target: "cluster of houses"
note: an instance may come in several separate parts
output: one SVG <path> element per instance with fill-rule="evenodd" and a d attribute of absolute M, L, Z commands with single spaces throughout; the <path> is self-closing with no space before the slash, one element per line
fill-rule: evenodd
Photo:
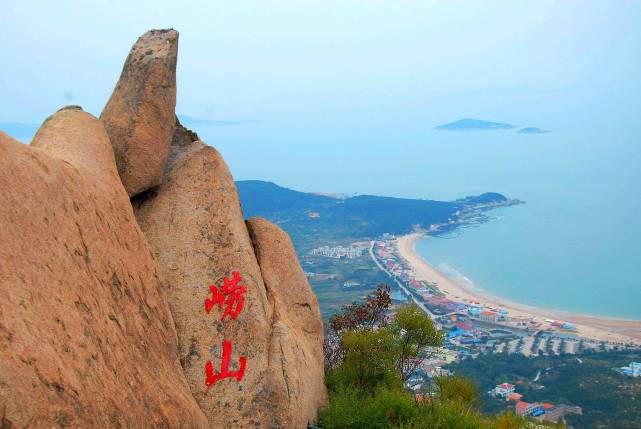
<path fill-rule="evenodd" d="M 456 312 L 461 312 L 466 310 L 466 306 L 465 304 L 453 301 L 445 297 L 437 295 L 422 295 L 423 301 L 434 314 L 444 314 Z"/>
<path fill-rule="evenodd" d="M 527 344 L 527 351 L 538 347 L 537 339 L 541 334 L 557 341 L 570 340 L 569 344 L 578 341 L 577 328 L 570 323 L 548 319 L 542 321 L 532 318 L 512 316 L 504 309 L 484 306 L 477 302 L 465 302 L 455 301 L 439 294 L 437 285 L 414 278 L 413 270 L 396 255 L 395 241 L 388 239 L 375 242 L 373 250 L 378 260 L 393 277 L 404 286 L 393 292 L 392 299 L 397 304 L 411 298 L 423 304 L 424 310 L 430 313 L 439 329 L 443 329 L 447 332 L 443 351 L 452 355 L 447 359 L 430 359 L 425 361 L 406 383 L 406 387 L 415 391 L 417 400 L 423 398 L 422 387 L 434 377 L 449 375 L 449 371 L 443 367 L 448 363 L 466 356 L 474 356 L 478 353 L 507 350 L 510 343 L 509 354 L 523 349 L 523 343 Z M 501 383 L 490 391 L 491 395 L 511 403 L 516 414 L 547 422 L 558 423 L 568 414 L 582 414 L 581 407 L 564 404 L 555 404 L 548 402 L 526 402 L 522 394 L 517 392 L 515 384 Z M 641 377 L 641 363 L 632 362 L 627 366 L 616 370 L 630 377 Z"/>
<path fill-rule="evenodd" d="M 408 270 L 403 269 L 403 266 L 398 261 L 393 252 L 393 248 L 390 241 L 376 241 L 374 248 L 374 252 L 379 261 L 383 264 L 388 271 L 400 279 L 405 282 L 409 281 Z"/>
<path fill-rule="evenodd" d="M 405 291 L 396 293 L 393 297 L 399 302 L 405 302 L 409 296 L 403 295 L 409 293 L 414 299 L 423 304 L 440 325 L 439 327 L 450 329 L 445 344 L 452 347 L 471 347 L 470 354 L 494 350 L 497 343 L 523 336 L 532 336 L 539 332 L 545 332 L 561 339 L 578 340 L 575 326 L 568 323 L 549 319 L 543 322 L 531 317 L 511 316 L 506 309 L 484 306 L 474 301 L 466 302 L 456 301 L 437 293 L 437 285 L 415 279 L 412 268 L 397 256 L 397 251 L 393 237 L 377 240 L 374 245 L 374 254 L 388 272 L 404 285 Z M 508 333 L 496 336 L 494 331 Z M 447 320 L 452 317 L 454 321 Z"/>
<path fill-rule="evenodd" d="M 529 403 L 522 400 L 523 395 L 516 393 L 516 386 L 509 383 L 503 383 L 496 386 L 490 393 L 493 396 L 504 399 L 507 401 L 511 401 L 515 402 L 515 411 L 518 416 L 527 416 L 538 417 L 546 412 L 546 408 L 549 409 L 553 405 L 548 403 L 544 404 L 540 403 Z"/>
<path fill-rule="evenodd" d="M 316 280 L 320 281 L 336 279 L 338 277 L 336 274 L 320 273 L 311 272 L 305 271 L 304 273 L 307 278 Z"/>
<path fill-rule="evenodd" d="M 512 335 L 513 331 L 492 329 L 492 324 L 508 323 L 509 318 L 507 310 L 483 307 L 477 302 L 467 303 L 453 300 L 441 295 L 435 294 L 435 285 L 428 282 L 418 280 L 414 278 L 412 269 L 396 256 L 395 242 L 391 240 L 378 240 L 375 244 L 373 249 L 376 257 L 395 278 L 404 285 L 406 290 L 416 299 L 424 305 L 435 318 L 438 329 L 444 328 L 449 331 L 446 337 L 446 347 L 457 348 L 460 354 L 465 354 L 466 350 L 461 348 L 470 347 L 469 353 L 473 354 L 479 351 L 486 351 L 493 348 L 498 338 Z M 392 292 L 393 302 L 405 302 L 407 298 L 401 290 Z"/>
<path fill-rule="evenodd" d="M 508 312 L 505 310 L 501 310 L 493 308 L 484 308 L 477 302 L 472 302 L 468 303 L 452 300 L 444 296 L 435 294 L 435 288 L 437 285 L 415 279 L 411 268 L 400 262 L 395 253 L 394 241 L 390 241 L 380 240 L 375 243 L 374 252 L 379 261 L 383 264 L 388 271 L 406 286 L 411 293 L 429 309 L 432 314 L 441 315 L 455 313 L 465 313 L 470 316 L 479 320 L 491 323 L 503 322 L 508 320 Z"/>
<path fill-rule="evenodd" d="M 348 246 L 323 246 L 315 248 L 310 251 L 310 255 L 328 257 L 337 259 L 344 258 L 349 259 L 353 259 L 360 258 L 367 247 L 365 244 L 359 243 L 355 243 Z"/>
<path fill-rule="evenodd" d="M 433 377 L 450 375 L 449 371 L 443 367 L 452 361 L 479 353 L 507 350 L 510 343 L 509 353 L 518 352 L 523 349 L 524 341 L 528 350 L 538 347 L 536 340 L 542 334 L 557 341 L 565 340 L 578 341 L 577 328 L 566 322 L 547 319 L 543 321 L 532 318 L 511 316 L 506 309 L 484 306 L 477 302 L 465 302 L 455 301 L 439 294 L 437 285 L 414 278 L 413 270 L 397 256 L 394 240 L 376 240 L 373 250 L 377 259 L 385 268 L 403 287 L 393 291 L 392 301 L 398 304 L 412 298 L 424 305 L 424 310 L 429 312 L 433 318 L 438 329 L 443 329 L 447 332 L 443 351 L 451 355 L 447 358 L 427 359 L 406 383 L 406 387 L 415 391 L 417 400 L 423 398 L 422 392 L 426 383 L 430 384 Z M 517 415 L 530 417 L 542 421 L 556 423 L 563 421 L 566 414 L 582 414 L 582 407 L 546 402 L 529 402 L 524 399 L 522 394 L 517 392 L 515 384 L 503 383 L 496 386 L 490 393 L 495 397 L 509 402 Z M 632 362 L 629 366 L 618 369 L 621 373 L 633 377 L 641 377 L 641 363 Z"/>
<path fill-rule="evenodd" d="M 561 404 L 557 405 L 547 402 L 536 402 L 530 403 L 522 400 L 523 396 L 516 392 L 516 386 L 509 383 L 503 383 L 498 385 L 489 392 L 492 396 L 503 399 L 507 401 L 515 403 L 514 408 L 516 414 L 520 416 L 530 416 L 545 421 L 557 423 L 568 413 L 578 414 L 582 414 L 582 407 Z"/>

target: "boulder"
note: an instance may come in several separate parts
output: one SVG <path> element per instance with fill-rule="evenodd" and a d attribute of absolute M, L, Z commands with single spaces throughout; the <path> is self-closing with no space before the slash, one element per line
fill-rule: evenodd
<path fill-rule="evenodd" d="M 198 137 L 179 125 L 176 130 L 166 173 L 162 185 L 133 199 L 135 215 L 159 263 L 162 277 L 168 283 L 168 297 L 177 328 L 181 363 L 194 396 L 207 416 L 212 427 L 248 427 L 291 428 L 304 427 L 309 419 L 314 420 L 319 402 L 318 385 L 324 383 L 322 372 L 322 332 L 317 302 L 305 294 L 309 291 L 308 284 L 296 276 L 296 287 L 307 287 L 296 294 L 298 303 L 307 302 L 312 308 L 292 309 L 299 317 L 288 318 L 284 314 L 290 301 L 277 302 L 282 295 L 270 293 L 266 287 L 242 213 L 233 179 L 219 152 L 199 141 L 192 141 Z M 238 273 L 246 290 L 242 310 L 235 319 L 227 317 L 223 320 L 225 306 L 213 306 L 210 312 L 206 311 L 205 300 L 213 298 L 209 285 L 222 286 L 225 278 L 232 279 L 234 271 Z M 243 379 L 225 378 L 207 386 L 206 381 L 206 365 L 209 360 L 216 371 L 220 370 L 223 341 L 229 341 L 231 348 L 231 371 L 239 370 L 241 357 L 247 358 Z M 287 253 L 287 258 L 277 262 L 288 266 L 298 276 L 300 268 L 294 253 Z M 285 352 L 274 349 L 282 345 Z M 302 380 L 309 376 L 304 387 Z M 300 321 L 301 327 L 292 326 Z"/>
<path fill-rule="evenodd" d="M 169 304 L 176 324 L 179 354 L 183 369 L 194 396 L 213 428 L 236 427 L 275 427 L 270 410 L 273 406 L 271 390 L 273 376 L 268 366 L 268 349 L 272 311 L 244 221 L 232 177 L 219 152 L 199 141 L 191 142 L 187 133 L 174 142 L 168 170 L 161 185 L 133 199 L 134 210 L 140 226 L 145 235 L 160 266 L 161 277 L 166 281 Z M 207 314 L 204 301 L 212 297 L 210 285 L 220 286 L 224 277 L 232 278 L 234 272 L 238 272 L 246 289 L 242 311 L 235 320 L 229 316 L 222 320 L 222 311 L 216 306 Z M 242 379 L 226 378 L 208 386 L 206 382 L 206 365 L 209 360 L 217 371 L 221 370 L 223 341 L 229 341 L 232 346 L 231 370 L 239 369 L 240 356 L 246 357 L 246 368 Z"/>
<path fill-rule="evenodd" d="M 62 109 L 47 120 L 36 135 L 31 147 L 19 143 L 0 132 L 0 314 L 0 427 L 207 427 L 207 421 L 191 394 L 178 361 L 176 333 L 157 265 L 136 222 L 129 199 L 118 177 L 110 141 L 99 120 L 77 108 Z"/>
<path fill-rule="evenodd" d="M 283 375 L 275 380 L 281 384 L 274 390 L 283 396 L 279 400 L 281 406 L 279 417 L 284 427 L 303 428 L 309 423 L 315 422 L 318 409 L 326 404 L 327 397 L 324 379 L 323 352 L 323 324 L 317 300 L 298 261 L 291 239 L 282 229 L 262 218 L 250 218 L 247 223 L 269 300 L 273 305 L 272 330 L 268 365 L 272 368 L 280 368 Z"/>
<path fill-rule="evenodd" d="M 133 46 L 126 60 L 121 75 L 111 96 L 100 117 L 111 140 L 116 159 L 117 168 L 125 188 L 131 197 L 160 184 L 168 155 L 174 127 L 176 96 L 176 71 L 178 40 L 178 31 L 171 30 L 151 30 L 141 36 Z"/>
<path fill-rule="evenodd" d="M 92 183 L 98 186 L 103 190 L 118 195 L 122 194 L 122 185 L 115 164 L 113 151 L 109 140 L 101 123 L 88 113 L 84 112 L 80 106 L 66 106 L 57 111 L 54 115 L 50 116 L 37 131 L 31 143 L 32 147 L 40 148 L 51 156 L 68 163 L 81 170 L 84 176 L 92 179 Z"/>
<path fill-rule="evenodd" d="M 153 30 L 140 37 L 129 54 L 118 83 L 99 120 L 76 106 L 65 107 L 46 120 L 28 147 L 0 133 L 0 379 L 0 427 L 73 427 L 298 428 L 316 420 L 317 409 L 326 402 L 323 374 L 323 330 L 317 301 L 310 289 L 287 234 L 263 219 L 253 219 L 245 223 L 234 181 L 221 155 L 180 124 L 175 116 L 177 33 L 173 30 Z"/>

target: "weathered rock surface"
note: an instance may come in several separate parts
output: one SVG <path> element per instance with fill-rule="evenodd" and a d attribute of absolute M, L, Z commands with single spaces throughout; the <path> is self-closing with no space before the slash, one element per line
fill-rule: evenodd
<path fill-rule="evenodd" d="M 85 176 L 92 179 L 93 183 L 107 192 L 122 194 L 121 190 L 122 186 L 115 165 L 113 152 L 109 140 L 101 123 L 88 113 L 84 112 L 80 106 L 66 106 L 45 120 L 44 124 L 39 128 L 30 146 L 39 148 L 53 157 L 68 163 L 81 170 Z"/>
<path fill-rule="evenodd" d="M 189 391 L 178 360 L 175 331 L 156 263 L 137 224 L 127 195 L 117 175 L 109 138 L 98 120 L 77 108 L 66 108 L 49 118 L 36 135 L 30 148 L 0 133 L 0 377 L 0 420 L 2 427 L 207 427 L 207 421 Z"/>
<path fill-rule="evenodd" d="M 168 284 L 167 294 L 178 334 L 179 353 L 184 372 L 194 396 L 209 419 L 211 427 L 251 427 L 258 423 L 260 427 L 273 427 L 269 410 L 272 398 L 270 390 L 272 377 L 267 364 L 271 309 L 249 236 L 244 224 L 232 177 L 218 152 L 201 142 L 177 141 L 170 163 L 174 166 L 167 173 L 161 186 L 134 200 L 134 207 L 137 219 L 159 263 L 162 277 Z M 216 307 L 207 315 L 203 302 L 212 296 L 208 285 L 221 285 L 220 279 L 225 276 L 232 277 L 233 270 L 239 272 L 248 291 L 244 294 L 244 308 L 235 321 L 230 316 L 221 322 L 222 312 Z M 240 355 L 247 357 L 247 364 L 243 379 L 240 383 L 231 378 L 222 380 L 209 387 L 205 384 L 205 364 L 210 360 L 216 370 L 220 370 L 222 344 L 225 339 L 233 343 L 232 369 L 237 369 Z"/>
<path fill-rule="evenodd" d="M 322 326 L 318 305 L 299 264 L 288 236 L 276 226 L 260 219 L 244 221 L 235 185 L 221 154 L 198 140 L 198 136 L 180 125 L 174 113 L 176 92 L 175 79 L 178 33 L 172 30 L 152 30 L 141 37 L 131 50 L 115 89 L 99 120 L 75 106 L 65 107 L 47 119 L 28 147 L 0 133 L 0 427 L 71 427 L 300 428 L 313 421 L 326 396 L 323 377 Z M 213 300 L 234 275 L 242 276 L 240 295 Z M 234 377 L 208 378 L 206 368 L 215 376 L 228 371 L 239 373 Z M 232 353 L 228 368 L 223 363 L 225 350 Z"/>
<path fill-rule="evenodd" d="M 178 33 L 174 30 L 151 30 L 139 38 L 132 48 L 126 60 L 119 80 L 111 96 L 100 117 L 111 140 L 119 173 L 125 188 L 130 197 L 160 184 L 168 155 L 174 128 L 174 112 L 176 101 L 176 69 L 178 42 Z"/>
<path fill-rule="evenodd" d="M 323 326 L 317 300 L 299 263 L 290 238 L 282 229 L 262 218 L 251 218 L 247 223 L 269 300 L 273 305 L 272 328 L 268 365 L 272 368 L 281 368 L 282 377 L 277 377 L 278 388 L 273 390 L 282 397 L 275 398 L 282 408 L 278 414 L 285 427 L 304 428 L 308 422 L 315 422 L 318 409 L 326 404 L 326 390 L 324 382 L 323 351 Z"/>
<path fill-rule="evenodd" d="M 323 383 L 322 373 L 310 372 L 293 361 L 300 358 L 308 363 L 315 359 L 322 372 L 322 351 L 315 356 L 303 355 L 322 342 L 322 331 L 316 300 L 308 301 L 313 310 L 303 310 L 316 320 L 303 324 L 313 338 L 310 347 L 302 343 L 309 339 L 304 335 L 296 337 L 287 332 L 291 325 L 284 315 L 275 320 L 275 312 L 285 313 L 288 303 L 278 304 L 268 294 L 242 214 L 234 182 L 225 163 L 217 151 L 199 141 L 191 142 L 194 137 L 179 126 L 176 132 L 167 171 L 162 185 L 133 201 L 136 217 L 152 248 L 161 268 L 161 276 L 167 281 L 170 306 L 176 323 L 181 361 L 194 396 L 209 419 L 211 427 L 270 427 L 297 428 L 302 421 L 315 420 L 318 403 L 311 397 L 317 383 Z M 244 293 L 245 305 L 236 320 L 229 317 L 221 321 L 223 312 L 216 307 L 207 315 L 203 302 L 212 296 L 208 285 L 222 285 L 221 277 L 231 277 L 234 271 L 238 271 L 248 292 Z M 208 387 L 205 383 L 205 364 L 210 359 L 217 371 L 221 370 L 221 343 L 226 340 L 233 344 L 232 369 L 237 370 L 240 356 L 247 357 L 246 371 L 241 381 L 231 378 L 223 379 Z M 284 338 L 296 341 L 295 345 L 285 345 L 287 363 L 284 367 L 280 354 L 272 349 Z M 320 376 L 320 380 L 308 380 L 309 391 L 299 385 L 306 375 Z M 283 266 L 298 265 L 295 255 L 288 254 L 289 259 L 279 261 Z M 293 380 L 295 396 L 287 392 L 289 380 Z M 292 415 L 300 410 L 301 415 Z"/>

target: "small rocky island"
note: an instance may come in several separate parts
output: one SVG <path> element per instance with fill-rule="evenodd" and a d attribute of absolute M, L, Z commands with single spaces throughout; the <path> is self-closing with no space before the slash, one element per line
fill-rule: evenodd
<path fill-rule="evenodd" d="M 547 133 L 550 131 L 536 127 L 524 127 L 526 128 L 519 129 L 516 133 L 523 134 L 542 134 Z"/>
<path fill-rule="evenodd" d="M 512 129 L 516 127 L 515 125 L 505 123 L 493 122 L 476 119 L 466 118 L 435 127 L 436 130 L 454 131 L 477 130 L 497 130 Z"/>

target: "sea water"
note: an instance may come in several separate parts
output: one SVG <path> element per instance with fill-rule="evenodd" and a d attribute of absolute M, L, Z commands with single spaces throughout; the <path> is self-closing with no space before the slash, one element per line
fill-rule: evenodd
<path fill-rule="evenodd" d="M 509 196 L 525 200 L 526 204 L 500 209 L 488 213 L 491 221 L 478 227 L 466 228 L 446 238 L 427 237 L 415 244 L 418 254 L 449 276 L 476 290 L 525 304 L 586 314 L 622 318 L 641 319 L 641 163 L 639 140 L 613 137 L 621 133 L 590 134 L 576 129 L 531 136 L 512 136 L 498 143 L 487 143 L 494 137 L 475 134 L 450 137 L 464 146 L 474 141 L 483 146 L 486 154 L 479 154 L 480 161 L 500 158 L 500 165 L 479 175 L 477 167 L 467 168 L 467 173 L 474 176 L 474 183 L 484 183 L 488 189 L 500 189 Z"/>
<path fill-rule="evenodd" d="M 368 100 L 367 104 L 340 107 L 316 105 L 296 112 L 275 110 L 258 113 L 258 123 L 198 130 L 203 138 L 222 152 L 236 179 L 263 179 L 297 190 L 385 195 L 389 196 L 450 200 L 493 190 L 526 203 L 489 212 L 491 221 L 476 228 L 463 229 L 453 238 L 425 238 L 417 244 L 417 252 L 441 270 L 467 278 L 477 289 L 521 303 L 594 315 L 641 319 L 641 127 L 638 88 L 610 87 L 587 90 L 507 94 L 458 98 L 447 95 L 412 102 L 402 99 Z M 510 130 L 476 131 L 437 131 L 433 126 L 463 117 L 470 117 L 549 129 L 550 133 L 529 135 Z M 476 111 L 488 110 L 482 115 L 456 114 L 472 107 Z"/>

